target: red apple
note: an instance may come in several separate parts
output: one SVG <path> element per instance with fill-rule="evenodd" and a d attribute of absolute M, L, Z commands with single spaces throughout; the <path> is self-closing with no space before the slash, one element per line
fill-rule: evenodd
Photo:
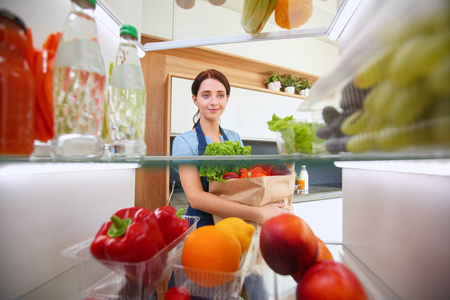
<path fill-rule="evenodd" d="M 262 225 L 260 236 L 260 247 L 263 258 L 271 269 L 275 272 L 282 275 L 287 275 L 302 274 L 310 266 L 314 263 L 318 249 L 318 245 L 316 237 L 306 222 L 297 216 L 290 214 L 283 214 L 276 217 L 271 218 Z"/>
<path fill-rule="evenodd" d="M 341 263 L 330 260 L 323 260 L 317 262 L 309 268 L 306 271 L 299 282 L 297 289 L 297 299 L 308 300 L 313 300 L 317 299 L 324 300 L 330 299 L 337 300 L 343 299 L 362 300 L 366 300 L 367 296 L 362 286 L 357 278 L 350 269 Z"/>

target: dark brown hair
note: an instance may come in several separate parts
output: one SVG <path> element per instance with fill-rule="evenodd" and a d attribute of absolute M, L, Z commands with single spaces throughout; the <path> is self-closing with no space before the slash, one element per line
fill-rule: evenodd
<path fill-rule="evenodd" d="M 197 96 L 200 86 L 203 81 L 207 79 L 215 79 L 221 82 L 225 87 L 227 96 L 231 95 L 230 94 L 230 85 L 228 81 L 228 80 L 224 74 L 214 69 L 209 69 L 200 73 L 199 73 L 193 82 L 191 88 L 192 95 Z M 199 109 L 193 117 L 194 127 L 192 128 L 196 128 L 195 127 L 199 121 L 199 117 L 200 112 Z M 197 116 L 198 118 L 196 121 Z"/>

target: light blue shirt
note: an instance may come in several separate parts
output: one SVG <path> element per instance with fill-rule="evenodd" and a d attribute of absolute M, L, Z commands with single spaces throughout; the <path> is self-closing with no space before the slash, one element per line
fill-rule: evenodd
<path fill-rule="evenodd" d="M 199 144 L 196 131 L 191 130 L 180 135 L 174 138 L 172 148 L 172 156 L 198 156 L 198 146 Z M 243 143 L 239 135 L 234 131 L 222 128 L 229 141 L 239 141 L 242 147 Z M 206 143 L 211 145 L 212 140 L 209 136 L 205 136 Z M 173 170 L 179 171 L 177 165 L 173 166 Z M 223 136 L 221 136 L 221 142 L 225 141 Z"/>
<path fill-rule="evenodd" d="M 173 142 L 172 152 L 172 156 L 198 156 L 198 146 L 199 142 L 198 141 L 196 132 L 191 130 L 192 131 L 185 132 L 175 138 Z M 242 147 L 243 143 L 238 133 L 235 132 L 235 131 L 222 128 L 229 141 L 239 141 Z M 205 136 L 206 143 L 208 144 L 212 143 L 212 139 L 208 136 Z M 224 138 L 225 137 L 221 136 L 221 142 L 224 142 Z"/>

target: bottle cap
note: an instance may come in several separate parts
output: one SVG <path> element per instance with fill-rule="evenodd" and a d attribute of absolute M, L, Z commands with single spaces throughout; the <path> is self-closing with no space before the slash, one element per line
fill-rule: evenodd
<path fill-rule="evenodd" d="M 94 5 L 95 8 L 96 5 L 96 0 L 86 0 L 89 2 Z"/>
<path fill-rule="evenodd" d="M 305 168 L 306 168 L 306 165 L 303 165 L 300 167 Z"/>
<path fill-rule="evenodd" d="M 136 28 L 131 25 L 122 25 L 120 29 L 120 35 L 128 34 L 133 36 L 137 39 L 138 39 L 137 32 Z"/>

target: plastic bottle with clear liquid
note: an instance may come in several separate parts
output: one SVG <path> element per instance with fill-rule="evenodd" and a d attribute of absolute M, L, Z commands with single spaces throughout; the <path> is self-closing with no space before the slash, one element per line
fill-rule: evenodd
<path fill-rule="evenodd" d="M 55 137 L 53 141 L 56 157 L 71 159 L 85 159 L 101 157 L 104 151 L 104 143 L 101 137 L 106 83 L 106 72 L 98 38 L 96 22 L 94 16 L 96 0 L 72 0 L 72 5 L 55 58 L 53 79 L 54 99 L 54 119 Z"/>
<path fill-rule="evenodd" d="M 299 189 L 301 192 L 308 192 L 309 188 L 309 178 L 307 170 L 305 165 L 303 165 L 302 164 L 301 169 L 299 176 L 299 180 L 300 184 Z"/>
<path fill-rule="evenodd" d="M 131 160 L 143 158 L 146 154 L 146 145 L 144 141 L 146 108 L 146 90 L 139 57 L 137 50 L 137 31 L 132 25 L 122 25 L 120 29 L 120 35 L 121 41 L 117 52 L 115 65 L 112 71 L 108 91 L 108 96 L 110 127 L 109 129 L 111 142 L 110 149 L 111 159 L 119 159 Z"/>

